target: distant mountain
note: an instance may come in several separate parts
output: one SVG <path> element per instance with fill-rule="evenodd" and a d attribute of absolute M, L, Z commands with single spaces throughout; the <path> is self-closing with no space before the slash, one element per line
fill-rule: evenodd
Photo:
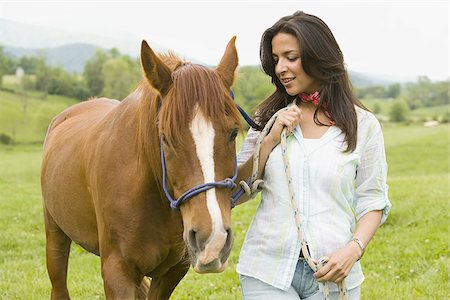
<path fill-rule="evenodd" d="M 132 41 L 107 37 L 101 36 L 69 32 L 40 26 L 30 25 L 5 19 L 0 19 L 0 45 L 18 48 L 52 48 L 70 44 L 89 44 L 107 49 L 116 48 L 123 54 L 138 56 L 140 49 L 140 41 Z M 152 48 L 156 51 L 168 51 L 165 47 L 152 42 Z"/>
<path fill-rule="evenodd" d="M 397 82 L 401 82 L 404 80 L 393 80 L 393 79 L 386 76 L 370 74 L 363 73 L 350 70 L 348 72 L 353 85 L 359 87 L 365 87 L 377 85 L 381 85 L 386 86 Z"/>
<path fill-rule="evenodd" d="M 68 71 L 73 72 L 81 73 L 87 60 L 89 60 L 94 54 L 98 47 L 90 44 L 82 44 L 78 43 L 76 44 L 69 44 L 57 47 L 49 48 L 27 48 L 5 47 L 4 50 L 7 55 L 18 58 L 25 56 L 41 56 L 45 57 L 47 64 L 54 67 L 58 66 L 63 68 Z"/>
<path fill-rule="evenodd" d="M 109 49 L 114 48 L 118 49 L 121 54 L 125 54 L 135 58 L 139 57 L 140 51 L 141 40 L 134 38 L 132 41 L 101 36 L 69 32 L 38 26 L 23 23 L 0 18 L 0 46 L 3 46 L 8 54 L 15 57 L 20 57 L 26 55 L 38 55 L 41 53 L 45 53 L 48 62 L 52 65 L 59 65 L 70 71 L 79 71 L 83 69 L 85 61 L 94 53 L 96 48 Z M 151 44 L 152 49 L 157 52 L 168 52 L 168 48 L 152 41 Z M 198 60 L 183 56 L 180 52 L 180 56 L 195 63 L 202 63 Z"/>

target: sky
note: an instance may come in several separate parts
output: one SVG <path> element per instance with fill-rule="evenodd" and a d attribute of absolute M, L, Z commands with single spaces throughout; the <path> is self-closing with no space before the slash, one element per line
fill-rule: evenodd
<path fill-rule="evenodd" d="M 219 62 L 228 41 L 235 35 L 240 65 L 259 65 L 259 46 L 262 33 L 282 17 L 301 10 L 319 17 L 328 24 L 343 52 L 347 67 L 353 71 L 383 75 L 391 79 L 413 79 L 420 75 L 424 75 L 434 80 L 445 80 L 449 78 L 449 1 L 271 1 L 195 1 L 133 2 L 89 1 L 67 2 L 63 0 L 50 2 L 33 1 L 29 2 L 0 0 L 0 18 L 78 33 L 92 34 L 124 40 L 135 43 L 137 53 L 142 39 L 169 48 L 182 55 L 214 66 Z"/>

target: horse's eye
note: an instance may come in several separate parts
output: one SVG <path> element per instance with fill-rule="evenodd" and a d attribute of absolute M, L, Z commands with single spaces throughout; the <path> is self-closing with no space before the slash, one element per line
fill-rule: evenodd
<path fill-rule="evenodd" d="M 162 143 L 166 146 L 169 146 L 168 142 L 167 142 L 166 138 L 162 133 L 161 138 Z"/>
<path fill-rule="evenodd" d="M 231 131 L 229 139 L 230 143 L 231 142 L 235 140 L 237 136 L 238 132 L 238 130 L 239 129 L 235 128 Z"/>

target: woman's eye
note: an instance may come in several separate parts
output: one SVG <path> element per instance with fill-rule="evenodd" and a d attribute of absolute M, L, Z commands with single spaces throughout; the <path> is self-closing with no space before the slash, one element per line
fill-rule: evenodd
<path fill-rule="evenodd" d="M 299 58 L 297 57 L 288 57 L 288 60 L 292 62 L 297 60 Z"/>

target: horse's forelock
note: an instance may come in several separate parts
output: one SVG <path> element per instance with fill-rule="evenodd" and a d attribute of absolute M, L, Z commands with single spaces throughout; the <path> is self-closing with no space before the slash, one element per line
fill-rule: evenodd
<path fill-rule="evenodd" d="M 164 53 L 159 55 L 159 57 L 164 64 L 173 72 L 179 68 L 179 67 L 184 65 L 187 63 L 186 62 L 177 56 L 174 52 L 170 51 L 168 53 Z"/>
<path fill-rule="evenodd" d="M 159 116 L 160 127 L 167 141 L 173 144 L 183 144 L 183 129 L 189 128 L 189 124 L 194 116 L 196 106 L 200 110 L 205 117 L 213 123 L 227 124 L 226 119 L 230 118 L 234 123 L 241 125 L 237 110 L 234 103 L 229 96 L 229 91 L 225 88 L 224 84 L 218 74 L 213 70 L 200 65 L 181 63 L 172 74 L 173 86 L 163 100 Z"/>

